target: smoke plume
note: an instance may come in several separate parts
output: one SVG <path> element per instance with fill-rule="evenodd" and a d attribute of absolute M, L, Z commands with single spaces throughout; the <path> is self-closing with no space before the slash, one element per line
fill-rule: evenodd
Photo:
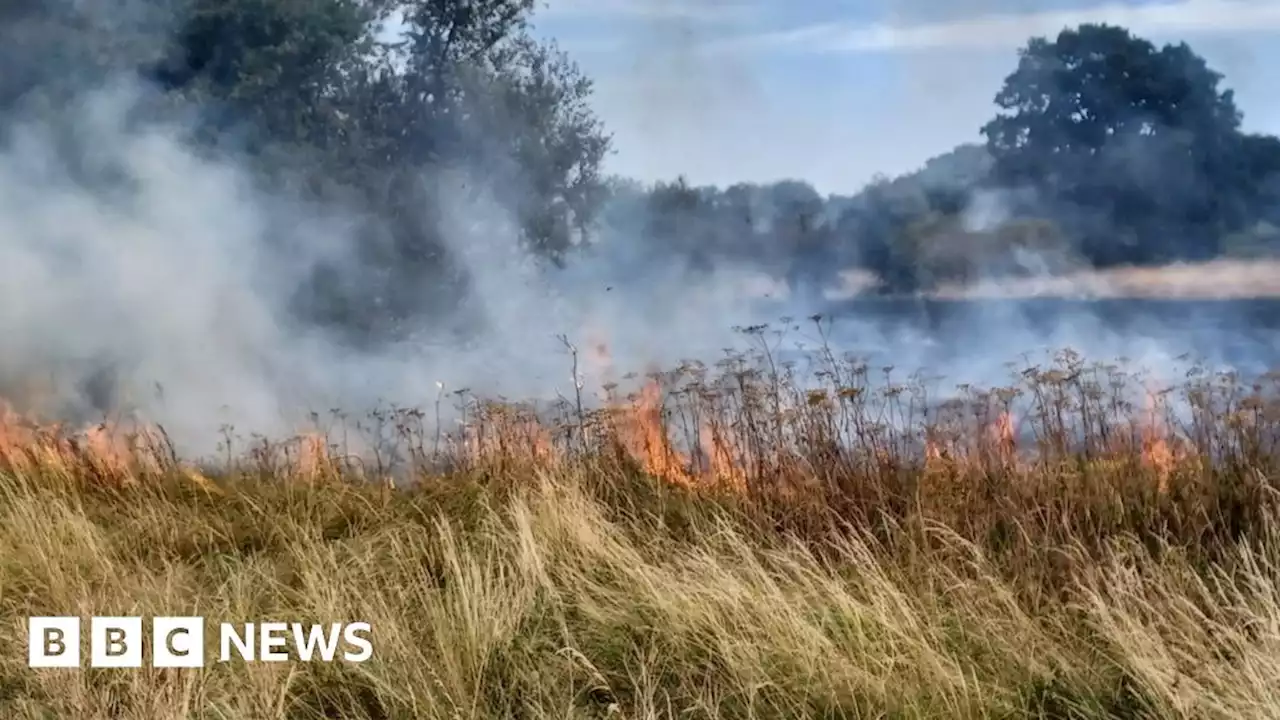
<path fill-rule="evenodd" d="M 183 128 L 130 121 L 142 92 L 135 86 L 115 85 L 82 95 L 59 131 L 37 121 L 16 124 L 0 151 L 0 332 L 6 340 L 0 370 L 5 396 L 22 406 L 64 419 L 91 421 L 126 408 L 163 426 L 183 451 L 210 452 L 223 426 L 274 436 L 296 432 L 309 415 L 339 408 L 354 415 L 380 404 L 425 405 L 444 390 L 470 388 L 480 394 L 549 398 L 573 392 L 572 364 L 558 337 L 609 344 L 615 357 L 640 369 L 691 354 L 706 356 L 733 342 L 731 326 L 744 321 L 735 273 L 725 270 L 689 286 L 676 266 L 645 268 L 643 286 L 627 279 L 640 268 L 624 242 L 558 271 L 538 262 L 519 246 L 519 231 L 506 208 L 476 189 L 465 168 L 429 173 L 438 191 L 443 237 L 471 280 L 461 305 L 484 322 L 476 331 L 460 335 L 426 312 L 400 340 L 359 348 L 304 320 L 308 309 L 297 305 L 300 290 L 318 266 L 359 267 L 352 221 L 339 211 L 271 194 L 230 159 L 210 159 L 187 144 Z M 388 290 L 370 279 L 353 291 L 372 298 Z"/>

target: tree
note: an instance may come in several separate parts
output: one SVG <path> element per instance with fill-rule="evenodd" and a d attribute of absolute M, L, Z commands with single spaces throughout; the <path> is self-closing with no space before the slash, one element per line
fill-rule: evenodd
<path fill-rule="evenodd" d="M 1249 216 L 1260 217 L 1274 222 L 1280 218 L 1280 149 L 1280 139 L 1270 135 L 1248 134 L 1242 140 L 1242 152 L 1243 162 L 1239 171 L 1245 175 L 1245 184 L 1251 190 L 1245 199 L 1249 204 Z"/>
<path fill-rule="evenodd" d="M 683 175 L 673 182 L 656 184 L 648 193 L 643 230 L 648 245 L 666 260 L 680 259 L 686 262 L 689 270 L 697 272 L 708 272 L 714 267 L 716 248 L 716 224 L 712 210 L 714 189 L 691 186 Z"/>
<path fill-rule="evenodd" d="M 839 268 L 834 262 L 833 241 L 824 215 L 825 201 L 810 184 L 797 181 L 781 181 L 769 187 L 772 212 L 772 240 L 784 261 L 785 277 L 791 292 L 799 301 L 812 304 L 820 301 L 823 287 L 833 281 Z"/>
<path fill-rule="evenodd" d="M 450 202 L 429 179 L 464 169 L 469 183 L 495 196 L 519 223 L 526 247 L 558 262 L 594 222 L 606 192 L 598 171 L 610 141 L 587 104 L 592 86 L 555 47 L 534 41 L 527 31 L 533 0 L 195 0 L 190 12 L 182 15 L 165 61 L 149 72 L 170 94 L 200 108 L 210 143 L 229 139 L 277 182 L 288 181 L 328 202 L 341 201 L 366 222 L 357 234 L 366 268 L 342 268 L 345 273 L 372 273 L 379 300 L 360 296 L 370 282 L 336 282 L 336 268 L 317 275 L 304 306 L 320 309 L 335 324 L 370 330 L 362 335 L 394 333 L 402 320 L 428 306 L 448 314 L 465 294 L 466 276 L 453 254 L 441 222 Z M 389 18 L 399 21 L 403 36 L 390 41 L 377 37 L 378 23 Z"/>
<path fill-rule="evenodd" d="M 1240 116 L 1231 91 L 1218 88 L 1222 78 L 1185 44 L 1156 46 L 1116 26 L 1090 24 L 1062 31 L 1053 42 L 1035 37 L 1019 52 L 1019 63 L 995 98 L 1002 112 L 981 129 L 995 163 L 994 178 L 1002 184 L 1034 186 L 1074 220 L 1084 237 L 1086 253 L 1099 263 L 1146 261 L 1213 254 L 1221 231 L 1242 222 L 1233 197 L 1242 192 Z M 1136 238 L 1133 247 L 1123 248 L 1113 238 L 1127 234 Z"/>
<path fill-rule="evenodd" d="M 585 242 L 608 194 L 599 170 L 611 141 L 589 105 L 593 85 L 563 53 L 522 36 L 495 57 L 495 74 L 485 111 L 474 114 L 478 121 L 470 125 L 473 147 L 486 147 L 512 168 L 503 187 L 509 203 L 519 214 L 530 248 L 560 264 L 574 245 Z"/>
<path fill-rule="evenodd" d="M 836 235 L 843 238 L 850 238 L 857 250 L 858 266 L 874 273 L 882 280 L 882 292 L 914 292 L 920 289 L 918 248 L 907 242 L 907 229 L 920 214 L 920 209 L 907 197 L 894 192 L 894 188 L 886 179 L 878 178 L 859 195 L 856 203 L 844 211 L 837 224 Z"/>
<path fill-rule="evenodd" d="M 140 78 L 149 89 L 146 107 L 131 108 L 131 119 L 178 118 L 196 123 L 192 139 L 202 152 L 212 147 L 250 171 L 271 192 L 337 205 L 360 223 L 351 236 L 362 262 L 359 267 L 323 268 L 297 303 L 317 319 L 373 337 L 392 333 L 405 317 L 434 309 L 447 314 L 466 293 L 466 275 L 455 258 L 458 239 L 447 235 L 441 220 L 452 208 L 435 179 L 466 175 L 465 191 L 483 190 L 513 216 L 527 249 L 559 263 L 590 234 L 609 194 L 600 170 L 611 140 L 589 106 L 592 84 L 555 45 L 536 41 L 528 28 L 536 0 L 121 0 L 109 4 L 63 0 L 13 0 L 0 8 L 0 136 L 17 117 L 72 124 L 65 108 L 82 93 L 117 79 Z M 404 33 L 388 40 L 378 26 L 392 19 Z"/>
<path fill-rule="evenodd" d="M 257 153 L 308 148 L 316 161 L 341 141 L 341 117 L 349 86 L 349 72 L 352 66 L 369 60 L 374 44 L 374 23 L 386 10 L 359 0 L 195 0 L 173 12 L 177 28 L 171 35 L 162 60 L 143 69 L 144 74 L 171 97 L 201 109 L 203 139 L 213 144 L 233 137 L 244 152 Z M 274 155 L 259 165 L 267 167 L 276 162 Z"/>

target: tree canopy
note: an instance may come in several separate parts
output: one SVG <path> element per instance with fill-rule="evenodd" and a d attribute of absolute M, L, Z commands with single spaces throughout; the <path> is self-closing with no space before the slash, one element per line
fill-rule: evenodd
<path fill-rule="evenodd" d="M 997 184 L 1033 186 L 1065 216 L 1073 209 L 1075 229 L 1083 235 L 1087 253 L 1098 263 L 1148 262 L 1217 254 L 1216 238 L 1244 222 L 1245 214 L 1238 201 L 1247 185 L 1245 140 L 1240 131 L 1241 116 L 1231 91 L 1219 88 L 1222 78 L 1185 44 L 1158 46 L 1110 25 L 1085 25 L 1062 31 L 1054 41 L 1034 37 L 1020 52 L 1018 65 L 995 98 L 1001 112 L 981 130 L 995 162 Z"/>

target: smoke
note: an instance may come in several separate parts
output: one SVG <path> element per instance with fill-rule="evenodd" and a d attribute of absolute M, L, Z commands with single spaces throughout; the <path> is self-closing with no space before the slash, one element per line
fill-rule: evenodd
<path fill-rule="evenodd" d="M 200 158 L 185 146 L 177 129 L 131 126 L 127 117 L 139 98 L 137 91 L 118 86 L 85 95 L 70 111 L 67 134 L 35 121 L 14 126 L 0 156 L 0 294 L 0 334 L 7 342 L 0 365 L 12 398 L 30 397 L 54 415 L 80 418 L 109 406 L 128 405 L 161 422 L 183 443 L 214 437 L 221 424 L 243 420 L 266 431 L 280 429 L 288 391 L 300 390 L 322 370 L 338 380 L 340 367 L 317 365 L 307 350 L 313 340 L 291 325 L 284 310 L 290 289 L 297 286 L 307 266 L 343 251 L 336 238 L 298 214 L 296 232 L 306 234 L 311 257 L 280 258 L 265 241 L 276 211 L 257 194 L 250 179 L 232 166 Z"/>
<path fill-rule="evenodd" d="M 17 404 L 64 419 L 91 421 L 125 408 L 163 426 L 183 452 L 211 453 L 226 424 L 245 434 L 290 435 L 312 414 L 338 408 L 356 415 L 379 404 L 426 405 L 441 392 L 468 388 L 487 395 L 548 398 L 573 393 L 572 364 L 557 336 L 608 343 L 623 365 L 663 364 L 691 354 L 706 356 L 733 342 L 731 327 L 742 316 L 737 274 L 727 270 L 689 286 L 677 267 L 639 259 L 631 242 L 615 243 L 559 272 L 523 251 L 512 215 L 464 167 L 423 172 L 434 191 L 447 248 L 470 279 L 459 305 L 483 323 L 463 343 L 440 319 L 423 312 L 400 340 L 356 348 L 306 318 L 310 309 L 297 305 L 301 290 L 319 267 L 348 267 L 363 284 L 353 291 L 372 298 L 389 290 L 359 275 L 355 222 L 337 210 L 270 193 L 234 160 L 209 158 L 189 145 L 183 128 L 132 119 L 144 93 L 134 85 L 113 85 L 83 95 L 67 113 L 65 127 L 36 120 L 15 124 L 0 150 L 0 336 L 0 389 Z M 643 270 L 644 283 L 628 282 Z"/>
<path fill-rule="evenodd" d="M 585 349 L 594 342 L 607 344 L 621 371 L 670 366 L 686 357 L 711 360 L 744 341 L 732 328 L 812 310 L 777 300 L 757 303 L 750 294 L 759 272 L 725 263 L 694 275 L 681 257 L 649 253 L 639 228 L 624 225 L 560 271 L 537 261 L 520 246 L 518 224 L 465 168 L 423 171 L 441 212 L 440 230 L 451 254 L 471 279 L 459 306 L 482 324 L 463 341 L 440 319 L 424 313 L 399 341 L 353 348 L 306 318 L 296 299 L 318 266 L 360 268 L 353 220 L 337 210 L 270 193 L 232 159 L 207 157 L 188 143 L 182 127 L 133 120 L 142 93 L 135 87 L 117 84 L 82 96 L 65 128 L 34 121 L 15 125 L 0 151 L 0 334 L 0 386 L 5 397 L 61 418 L 87 421 L 107 410 L 127 409 L 163 425 L 183 453 L 213 453 L 224 426 L 275 437 L 296 433 L 312 414 L 340 408 L 354 415 L 386 403 L 423 407 L 453 389 L 518 398 L 572 397 L 575 382 L 597 387 L 606 377 L 574 377 L 560 334 Z M 1173 368 L 1188 342 L 1224 361 L 1262 357 L 1256 342 L 1275 342 L 1273 336 L 1250 343 L 1242 323 L 1143 316 L 1116 322 L 1094 304 L 1046 309 L 1024 301 L 949 305 L 925 299 L 851 305 L 836 321 L 835 348 L 906 370 L 941 369 L 950 383 L 1000 384 L 1008 380 L 1007 360 L 1069 346 L 1098 359 L 1126 356 L 1150 367 Z M 966 215 L 975 224 L 1003 218 L 999 196 L 979 196 Z M 372 297 L 388 290 L 365 278 L 355 291 Z"/>
<path fill-rule="evenodd" d="M 962 224 L 965 231 L 974 233 L 989 232 L 998 228 L 1010 219 L 1012 215 L 1005 198 L 1005 192 L 997 190 L 984 190 L 975 191 L 970 197 L 969 201 L 962 215 Z"/>
<path fill-rule="evenodd" d="M 837 342 L 844 348 L 855 348 L 875 366 L 893 366 L 904 371 L 926 370 L 939 380 L 944 394 L 960 384 L 991 387 L 1007 385 L 1022 367 L 1055 365 L 1062 350 L 1072 350 L 1091 362 L 1114 363 L 1163 383 L 1177 382 L 1195 365 L 1211 371 L 1237 371 L 1255 377 L 1275 368 L 1280 355 L 1280 292 L 1274 263 L 1223 259 L 1201 264 L 1098 269 L 1088 262 L 1068 238 L 1036 245 L 998 245 L 997 258 L 978 258 L 978 275 L 909 297 L 859 298 L 840 302 L 829 309 L 837 318 Z M 999 233 L 1018 220 L 1020 213 L 1040 205 L 1031 191 L 986 188 L 970 191 L 958 221 L 967 233 Z"/>
<path fill-rule="evenodd" d="M 337 268 L 344 295 L 370 299 L 375 307 L 397 287 L 365 269 L 359 219 L 339 206 L 313 203 L 264 187 L 257 174 L 232 156 L 212 156 L 189 139 L 190 127 L 141 119 L 147 91 L 134 84 L 118 83 L 79 93 L 57 122 L 34 115 L 7 128 L 0 149 L 0 394 L 25 410 L 81 423 L 124 409 L 163 426 L 185 455 L 213 453 L 224 426 L 274 437 L 287 436 L 335 408 L 357 417 L 377 405 L 424 406 L 457 389 L 521 399 L 573 396 L 576 385 L 598 387 L 606 376 L 575 377 L 561 334 L 584 351 L 605 343 L 622 374 L 692 358 L 710 361 L 744 341 L 732 328 L 823 311 L 836 315 L 834 349 L 908 371 L 924 368 L 946 374 L 946 383 L 1004 384 L 1010 377 L 1006 363 L 1028 352 L 1036 361 L 1065 346 L 1098 360 L 1127 357 L 1170 378 L 1184 353 L 1193 352 L 1217 364 L 1258 369 L 1277 356 L 1279 334 L 1238 307 L 1147 306 L 1124 301 L 1109 304 L 1056 299 L 950 303 L 945 295 L 884 300 L 857 299 L 823 308 L 775 292 L 763 299 L 759 285 L 787 275 L 799 251 L 759 247 L 765 262 L 733 254 L 696 269 L 688 254 L 654 250 L 641 213 L 617 215 L 597 243 L 560 270 L 538 261 L 523 248 L 510 193 L 490 193 L 484 167 L 421 168 L 422 199 L 451 259 L 468 278 L 466 285 L 417 288 L 423 303 L 396 340 L 354 345 L 314 320 L 316 271 Z M 1016 262 L 1037 282 L 1069 283 L 1068 295 L 1097 296 L 1124 285 L 1118 277 L 1063 275 L 1070 258 L 1021 247 Z M 992 232 L 1014 216 L 1017 199 L 1002 191 L 971 194 L 960 223 L 967 232 Z M 752 189 L 746 191 L 752 232 L 767 233 L 771 205 Z M 427 312 L 425 297 L 459 293 L 449 317 Z M 794 342 L 818 342 L 802 329 L 790 335 Z M 984 287 L 1009 288 L 1011 280 L 993 277 Z"/>

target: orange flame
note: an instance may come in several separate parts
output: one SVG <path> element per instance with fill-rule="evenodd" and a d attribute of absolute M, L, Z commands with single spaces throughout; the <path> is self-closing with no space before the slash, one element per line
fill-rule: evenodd
<path fill-rule="evenodd" d="M 33 472 L 38 468 L 55 469 L 66 472 L 76 467 L 87 467 L 99 480 L 115 484 L 130 484 L 140 474 L 158 474 L 165 465 L 165 450 L 168 446 L 160 429 L 147 426 L 129 430 L 116 423 L 104 423 L 90 426 L 77 432 L 67 432 L 58 424 L 42 425 L 20 416 L 6 403 L 0 400 L 0 465 L 19 472 Z"/>
<path fill-rule="evenodd" d="M 946 458 L 942 445 L 931 434 L 925 438 L 924 443 L 925 466 L 926 470 L 934 470 L 944 465 Z"/>
<path fill-rule="evenodd" d="M 699 429 L 698 445 L 706 462 L 701 473 L 696 472 L 689 456 L 675 447 L 671 441 L 662 416 L 662 388 L 656 380 L 650 379 L 642 387 L 635 399 L 631 403 L 615 404 L 611 429 L 614 437 L 622 447 L 649 475 L 688 487 L 698 484 L 721 484 L 740 490 L 745 489 L 747 472 L 735 456 L 733 441 L 728 429 L 705 421 Z"/>
<path fill-rule="evenodd" d="M 711 480 L 741 489 L 746 487 L 746 472 L 735 460 L 731 445 L 728 441 L 724 430 L 709 423 L 704 423 L 700 432 L 700 442 L 704 453 L 708 459 L 708 470 Z"/>
<path fill-rule="evenodd" d="M 294 460 L 295 470 L 297 474 L 305 478 L 314 478 L 321 474 L 328 465 L 330 460 L 327 441 L 324 436 L 313 432 L 305 432 L 298 436 L 296 456 Z"/>
<path fill-rule="evenodd" d="M 998 458 L 1005 463 L 1011 463 L 1017 456 L 1017 443 L 1014 418 L 1011 412 L 1006 409 L 1000 412 L 990 429 L 990 435 L 993 446 Z"/>
<path fill-rule="evenodd" d="M 688 469 L 688 459 L 671 446 L 662 417 L 662 389 L 654 379 L 644 385 L 635 401 L 631 405 L 621 409 L 614 424 L 615 436 L 629 455 L 637 461 L 648 474 L 687 486 L 693 484 L 693 478 Z"/>
<path fill-rule="evenodd" d="M 1141 455 L 1144 464 L 1156 474 L 1159 492 L 1164 493 L 1168 488 L 1168 481 L 1177 459 L 1166 438 L 1167 434 L 1162 417 L 1159 413 L 1159 403 L 1157 394 L 1148 389 L 1144 395 L 1144 406 L 1139 428 L 1141 443 Z"/>

